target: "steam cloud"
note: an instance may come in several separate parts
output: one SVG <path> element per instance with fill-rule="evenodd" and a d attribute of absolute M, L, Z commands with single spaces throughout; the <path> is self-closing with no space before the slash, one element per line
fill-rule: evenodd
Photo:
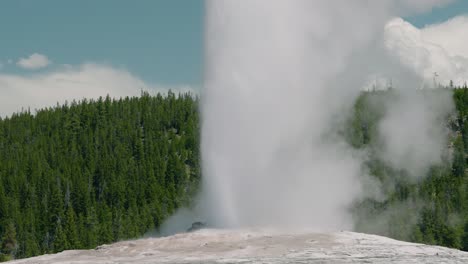
<path fill-rule="evenodd" d="M 381 157 L 394 168 L 401 169 L 405 169 L 411 177 L 419 178 L 425 175 L 430 166 L 442 163 L 441 154 L 443 150 L 447 145 L 447 139 L 448 129 L 445 125 L 447 116 L 450 112 L 454 111 L 451 92 L 444 90 L 426 93 L 414 90 L 408 90 L 390 103 L 386 103 L 387 114 L 380 123 L 379 130 L 380 137 L 383 142 Z"/>
<path fill-rule="evenodd" d="M 333 131 L 346 118 L 351 106 L 370 75 L 378 71 L 390 73 L 413 90 L 421 80 L 397 60 L 391 58 L 384 48 L 383 31 L 386 22 L 394 16 L 424 11 L 450 1 L 386 0 L 381 1 L 295 0 L 252 0 L 248 1 L 226 0 L 206 0 L 205 86 L 202 95 L 202 153 L 204 184 L 203 203 L 210 223 L 222 227 L 264 226 L 303 227 L 325 230 L 353 228 L 348 209 L 352 201 L 366 193 L 362 188 L 361 154 L 354 151 Z M 403 145 L 411 134 L 407 134 L 405 113 L 393 112 L 380 126 L 382 141 L 389 143 L 385 156 L 399 166 L 409 167 L 400 160 L 409 155 L 415 163 L 428 158 L 432 162 L 437 162 L 443 133 L 424 133 L 433 123 L 434 117 L 452 108 L 448 107 L 430 108 L 425 101 L 400 100 L 398 107 L 399 111 L 409 111 L 411 118 L 421 120 L 411 129 L 424 131 L 416 145 Z M 425 154 L 419 154 L 418 146 L 433 141 L 437 142 L 422 150 Z M 415 166 L 410 172 L 418 173 L 421 168 Z M 443 105 L 452 105 L 449 99 Z"/>

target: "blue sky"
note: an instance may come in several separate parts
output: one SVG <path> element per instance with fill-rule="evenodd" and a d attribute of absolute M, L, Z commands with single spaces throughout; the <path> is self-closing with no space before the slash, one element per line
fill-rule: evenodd
<path fill-rule="evenodd" d="M 136 1 L 124 0 L 45 0 L 41 1 L 23 0 L 5 0 L 0 3 L 0 61 L 3 65 L 2 72 L 9 73 L 22 74 L 23 70 L 19 68 L 13 63 L 6 63 L 9 59 L 15 62 L 21 57 L 26 57 L 34 53 L 45 54 L 56 65 L 68 64 L 77 65 L 86 62 L 94 62 L 107 64 L 125 69 L 147 82 L 169 85 L 187 84 L 200 87 L 202 76 L 203 0 L 140 0 Z M 451 17 L 468 12 L 468 0 L 460 0 L 443 8 L 434 9 L 432 13 L 406 18 L 412 23 L 419 27 L 429 24 L 446 20 Z"/>
<path fill-rule="evenodd" d="M 464 14 L 468 14 L 468 0 L 456 0 L 451 3 L 441 8 L 435 8 L 430 12 L 415 16 L 406 18 L 405 19 L 414 25 L 420 28 L 425 26 L 425 25 L 443 22 L 453 17 Z"/>
<path fill-rule="evenodd" d="M 140 0 L 136 1 L 124 0 L 45 0 L 41 1 L 23 0 L 6 0 L 0 2 L 0 61 L 4 64 L 10 59 L 16 62 L 21 57 L 26 57 L 34 53 L 45 54 L 55 65 L 66 64 L 74 65 L 89 61 L 108 64 L 124 68 L 148 82 L 167 84 L 197 84 L 201 82 L 202 57 L 203 0 Z M 4 72 L 17 73 L 21 70 L 14 66 L 6 63 L 3 68 Z"/>

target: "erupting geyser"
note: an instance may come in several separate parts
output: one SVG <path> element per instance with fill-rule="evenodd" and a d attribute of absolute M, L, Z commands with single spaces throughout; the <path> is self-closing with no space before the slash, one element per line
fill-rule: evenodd
<path fill-rule="evenodd" d="M 226 0 L 206 0 L 205 81 L 202 97 L 202 153 L 205 207 L 209 209 L 208 222 L 223 227 L 270 226 L 313 228 L 323 230 L 350 228 L 352 224 L 348 210 L 351 203 L 361 192 L 361 163 L 358 154 L 353 152 L 337 134 L 333 128 L 346 118 L 347 111 L 374 67 L 370 62 L 379 56 L 369 53 L 376 50 L 386 21 L 403 10 L 420 10 L 445 1 L 390 0 L 376 1 L 352 0 L 252 0 L 248 1 Z"/>

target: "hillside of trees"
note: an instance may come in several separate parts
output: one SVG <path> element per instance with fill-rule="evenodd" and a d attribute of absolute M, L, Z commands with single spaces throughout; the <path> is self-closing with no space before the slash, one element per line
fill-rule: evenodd
<path fill-rule="evenodd" d="M 440 121 L 449 129 L 446 152 L 451 154 L 442 164 L 434 165 L 428 170 L 427 175 L 420 175 L 417 180 L 409 178 L 406 171 L 393 169 L 385 160 L 380 160 L 377 155 L 371 154 L 365 165 L 372 176 L 386 188 L 385 200 L 365 199 L 358 202 L 354 209 L 357 221 L 355 230 L 364 232 L 375 233 L 407 241 L 446 246 L 468 251 L 468 175 L 467 171 L 468 165 L 468 88 L 438 88 L 452 92 L 456 108 L 456 112 Z M 378 153 L 379 144 L 376 139 L 378 122 L 383 116 L 384 110 L 378 102 L 384 100 L 389 100 L 399 92 L 388 90 L 363 93 L 355 103 L 354 112 L 346 132 L 349 143 L 357 149 L 366 149 L 371 153 Z M 434 91 L 422 91 L 419 93 L 438 93 Z"/>
<path fill-rule="evenodd" d="M 95 100 L 84 100 L 41 110 L 34 114 L 27 111 L 0 120 L 0 261 L 62 251 L 68 249 L 85 249 L 124 239 L 136 238 L 155 228 L 178 207 L 188 204 L 200 181 L 198 99 L 190 94 L 176 94 L 169 92 L 167 96 L 151 96 L 145 93 L 138 97 L 115 100 L 108 97 Z"/>
<path fill-rule="evenodd" d="M 143 94 L 139 97 L 118 99 L 105 98 L 68 103 L 33 113 L 25 111 L 0 120 L 0 261 L 62 251 L 68 249 L 85 249 L 120 240 L 140 237 L 147 232 L 158 228 L 164 220 L 179 207 L 189 205 L 201 181 L 200 167 L 198 98 L 188 94 L 176 94 L 169 92 L 167 96 Z M 365 164 L 370 174 L 384 184 L 391 183 L 384 200 L 364 199 L 356 202 L 353 208 L 357 231 L 376 233 L 404 240 L 440 245 L 468 250 L 468 89 L 464 87 L 451 90 L 457 111 L 441 121 L 451 130 L 447 146 L 452 158 L 439 165 L 431 167 L 427 174 L 415 181 L 409 181 L 405 171 L 394 169 L 376 155 L 370 155 Z M 363 92 L 357 100 L 343 133 L 350 145 L 357 149 L 366 149 L 371 153 L 379 147 L 375 139 L 378 124 L 384 113 L 375 101 L 386 100 L 395 95 L 395 90 Z"/>

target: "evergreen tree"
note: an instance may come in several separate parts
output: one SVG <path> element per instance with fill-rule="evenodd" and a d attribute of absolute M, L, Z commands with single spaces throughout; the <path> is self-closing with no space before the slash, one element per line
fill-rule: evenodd
<path fill-rule="evenodd" d="M 170 92 L 168 96 L 143 94 L 139 97 L 128 97 L 112 100 L 110 96 L 96 100 L 74 101 L 53 107 L 39 110 L 34 114 L 28 111 L 17 113 L 0 120 L 0 238 L 12 235 L 8 222 L 15 223 L 15 247 L 12 251 L 7 240 L 1 240 L 8 252 L 3 258 L 31 256 L 75 248 L 93 248 L 102 243 L 109 243 L 123 239 L 135 238 L 160 225 L 183 201 L 187 202 L 196 193 L 185 190 L 196 190 L 200 179 L 199 156 L 198 98 L 189 95 Z"/>
<path fill-rule="evenodd" d="M 0 248 L 1 249 L 0 254 L 0 258 L 2 261 L 11 260 L 14 255 L 17 248 L 16 231 L 15 225 L 14 225 L 12 221 L 8 221 L 5 230 L 4 234 L 1 241 Z"/>

